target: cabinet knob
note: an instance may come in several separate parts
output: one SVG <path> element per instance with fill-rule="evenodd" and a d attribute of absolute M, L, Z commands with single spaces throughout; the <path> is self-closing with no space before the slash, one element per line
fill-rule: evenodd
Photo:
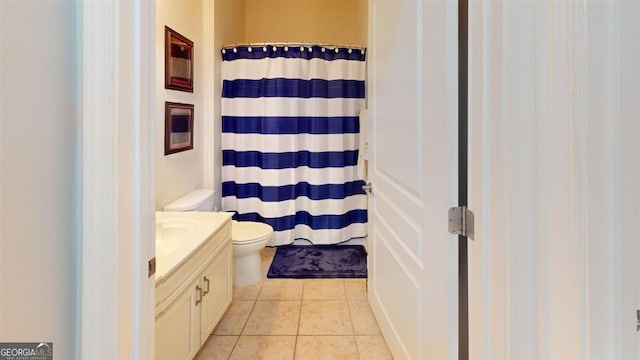
<path fill-rule="evenodd" d="M 204 291 L 203 296 L 209 293 L 210 289 L 210 281 L 205 275 L 204 277 L 204 282 L 206 285 L 206 287 Z"/>
<path fill-rule="evenodd" d="M 196 287 L 196 292 L 197 292 L 196 296 L 196 300 L 195 305 L 197 306 L 202 302 L 203 292 L 202 294 L 202 289 L 198 284 Z"/>

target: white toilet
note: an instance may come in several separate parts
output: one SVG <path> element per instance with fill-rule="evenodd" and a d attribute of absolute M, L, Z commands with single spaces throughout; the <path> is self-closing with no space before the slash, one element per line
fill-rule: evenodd
<path fill-rule="evenodd" d="M 234 285 L 240 286 L 249 285 L 259 281 L 262 277 L 260 250 L 265 247 L 273 235 L 273 231 L 272 227 L 266 224 L 255 222 L 240 222 L 233 220 L 231 227 L 231 236 L 233 245 L 234 263 Z M 165 211 L 213 211 L 213 199 L 214 191 L 207 189 L 197 189 L 166 205 L 163 209 Z"/>

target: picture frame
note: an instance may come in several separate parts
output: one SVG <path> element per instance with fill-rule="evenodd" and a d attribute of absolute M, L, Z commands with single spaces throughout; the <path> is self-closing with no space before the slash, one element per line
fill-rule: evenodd
<path fill-rule="evenodd" d="M 187 104 L 171 102 L 165 102 L 165 150 L 164 154 L 167 155 L 193 149 L 193 145 L 194 133 L 193 129 L 194 119 L 194 104 Z"/>
<path fill-rule="evenodd" d="M 169 27 L 165 25 L 165 88 L 170 89 L 188 92 L 193 92 L 194 67 L 193 58 L 193 42 Z"/>

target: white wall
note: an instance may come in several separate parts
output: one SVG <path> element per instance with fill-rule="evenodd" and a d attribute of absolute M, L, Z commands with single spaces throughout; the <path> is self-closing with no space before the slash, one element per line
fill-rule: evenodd
<path fill-rule="evenodd" d="M 204 43 L 204 24 L 211 15 L 203 12 L 203 0 L 159 0 L 156 5 L 156 73 L 157 77 L 156 150 L 156 209 L 160 210 L 164 205 L 189 192 L 204 185 L 204 169 L 203 165 L 205 149 L 207 123 L 211 121 L 210 109 L 206 108 L 204 95 L 208 87 L 212 86 L 209 81 L 205 81 L 205 75 L 211 69 L 210 60 L 205 55 L 212 50 L 210 44 Z M 165 25 L 191 40 L 194 44 L 194 93 L 164 89 L 164 51 L 165 47 L 164 30 Z M 165 107 L 165 101 L 194 104 L 194 149 L 164 156 Z"/>
<path fill-rule="evenodd" d="M 0 341 L 53 342 L 55 358 L 70 359 L 74 357 L 77 298 L 78 208 L 78 140 L 76 82 L 77 78 L 76 5 L 72 1 L 46 2 L 0 1 L 0 280 Z"/>

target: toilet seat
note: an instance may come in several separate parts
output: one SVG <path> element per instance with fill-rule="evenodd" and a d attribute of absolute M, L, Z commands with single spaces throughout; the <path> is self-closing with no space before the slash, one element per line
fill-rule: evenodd
<path fill-rule="evenodd" d="M 233 220 L 231 228 L 231 237 L 233 245 L 247 245 L 266 240 L 272 235 L 273 231 L 272 227 L 267 224 L 255 222 L 241 222 Z"/>

